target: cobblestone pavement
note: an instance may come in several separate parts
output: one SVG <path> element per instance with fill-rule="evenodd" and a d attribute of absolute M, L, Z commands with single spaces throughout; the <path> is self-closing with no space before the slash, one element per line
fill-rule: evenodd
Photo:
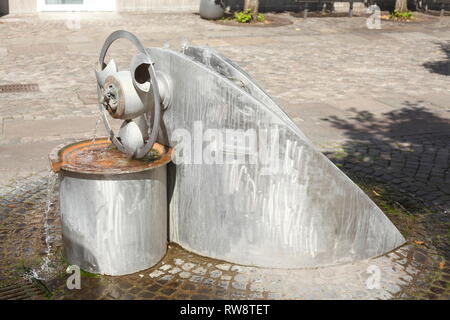
<path fill-rule="evenodd" d="M 22 181 L 2 195 L 1 228 L 0 238 L 1 244 L 0 280 L 4 281 L 24 277 L 33 277 L 44 278 L 52 299 L 255 299 L 375 299 L 398 298 L 449 298 L 447 288 L 449 268 L 442 264 L 445 260 L 433 246 L 429 232 L 421 223 L 400 220 L 396 221 L 396 211 L 391 209 L 387 203 L 374 199 L 409 238 L 412 243 L 384 256 L 348 265 L 311 269 L 290 270 L 258 268 L 236 265 L 199 256 L 188 252 L 174 244 L 169 245 L 168 253 L 160 263 L 152 268 L 129 276 L 115 277 L 98 276 L 83 274 L 81 290 L 67 290 L 66 285 L 67 276 L 64 271 L 66 265 L 61 253 L 60 223 L 58 216 L 57 189 L 48 188 L 47 177 L 31 177 Z M 379 286 L 370 290 L 370 278 L 374 268 L 378 268 L 381 277 Z M 49 199 L 51 204 L 48 219 L 50 227 L 46 230 L 42 222 Z M 45 263 L 46 250 L 45 239 L 47 235 L 51 245 L 49 265 Z M 424 245 L 414 244 L 413 239 L 424 239 Z M 412 211 L 412 215 L 421 215 L 421 211 Z"/>
<path fill-rule="evenodd" d="M 0 93 L 0 272 L 0 281 L 10 281 L 25 276 L 45 276 L 45 284 L 55 299 L 175 299 L 180 298 L 287 299 L 366 299 L 410 298 L 450 299 L 449 237 L 450 181 L 449 163 L 450 112 L 450 19 L 420 15 L 418 22 L 409 24 L 382 22 L 382 30 L 366 30 L 364 18 L 295 18 L 288 14 L 280 15 L 294 23 L 276 28 L 250 28 L 225 26 L 202 20 L 195 14 L 86 14 L 81 15 L 49 14 L 26 16 L 8 16 L 0 18 L 0 84 L 19 83 L 38 83 L 40 91 L 25 93 Z M 407 245 L 385 256 L 349 265 L 318 269 L 288 270 L 263 269 L 236 265 L 197 256 L 171 243 L 166 257 L 156 267 L 125 277 L 98 277 L 84 273 L 80 292 L 66 289 L 65 263 L 61 251 L 60 226 L 58 215 L 57 189 L 48 188 L 47 155 L 51 148 L 61 143 L 92 136 L 97 118 L 95 83 L 93 71 L 100 48 L 107 35 L 118 28 L 136 33 L 147 46 L 162 46 L 165 42 L 178 51 L 183 38 L 196 45 L 207 44 L 234 60 L 251 74 L 285 109 L 303 131 L 344 171 L 348 174 L 377 202 L 408 240 Z M 119 66 L 127 66 L 130 55 L 127 43 L 117 43 L 114 48 Z M 381 269 L 381 283 L 378 289 L 367 289 L 371 264 Z M 52 199 L 47 228 L 44 224 L 48 193 Z M 50 263 L 46 263 L 46 231 L 51 245 Z M 75 18 L 80 19 L 80 29 L 71 29 Z"/>

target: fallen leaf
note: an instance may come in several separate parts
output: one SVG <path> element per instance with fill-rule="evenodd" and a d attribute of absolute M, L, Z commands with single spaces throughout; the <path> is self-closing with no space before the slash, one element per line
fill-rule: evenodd
<path fill-rule="evenodd" d="M 424 241 L 420 241 L 416 240 L 413 242 L 418 245 L 423 245 L 424 243 Z"/>
<path fill-rule="evenodd" d="M 376 196 L 380 197 L 382 195 L 380 194 L 374 190 L 373 189 L 373 194 Z"/>
<path fill-rule="evenodd" d="M 439 267 L 440 269 L 444 269 L 445 265 L 445 262 L 440 262 Z"/>
<path fill-rule="evenodd" d="M 11 208 L 15 208 L 17 207 L 11 204 L 7 204 L 9 205 L 6 205 L 6 207 Z"/>

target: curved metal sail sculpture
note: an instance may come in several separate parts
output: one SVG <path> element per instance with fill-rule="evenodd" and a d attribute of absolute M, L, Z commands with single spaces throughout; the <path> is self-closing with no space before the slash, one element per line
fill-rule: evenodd
<path fill-rule="evenodd" d="M 356 261 L 384 254 L 403 244 L 405 240 L 393 224 L 365 193 L 319 151 L 315 148 L 281 108 L 243 71 L 231 61 L 208 47 L 185 47 L 181 53 L 161 48 L 148 48 L 132 61 L 129 75 L 134 87 L 121 86 L 118 95 L 129 95 L 134 93 L 120 91 L 135 90 L 138 94 L 146 84 L 144 103 L 153 105 L 137 115 L 142 119 L 125 120 L 125 126 L 132 121 L 138 122 L 140 143 L 133 145 L 133 133 L 116 138 L 111 130 L 112 141 L 129 154 L 139 155 L 158 130 L 158 142 L 174 147 L 174 165 L 169 173 L 173 180 L 169 192 L 170 206 L 169 210 L 170 240 L 195 253 L 240 264 L 269 267 L 293 268 L 331 265 Z M 116 67 L 102 62 L 102 70 L 97 73 L 102 112 L 106 113 L 104 98 L 106 78 L 118 76 Z M 124 31 L 113 33 L 112 38 L 137 38 Z M 155 116 L 161 118 L 159 130 L 155 124 Z"/>

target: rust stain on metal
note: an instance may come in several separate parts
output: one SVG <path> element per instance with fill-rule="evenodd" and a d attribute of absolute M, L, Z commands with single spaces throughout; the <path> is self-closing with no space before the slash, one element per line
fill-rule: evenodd
<path fill-rule="evenodd" d="M 0 93 L 8 93 L 27 92 L 34 92 L 39 91 L 39 85 L 37 84 L 7 84 L 5 85 L 0 85 Z"/>
<path fill-rule="evenodd" d="M 147 170 L 161 166 L 170 162 L 172 149 L 156 142 L 148 156 L 143 159 L 133 159 L 120 151 L 106 138 L 100 138 L 95 141 L 87 140 L 64 146 L 57 146 L 50 154 L 51 169 L 55 172 L 62 170 L 77 172 L 96 174 L 116 174 L 133 173 Z"/>

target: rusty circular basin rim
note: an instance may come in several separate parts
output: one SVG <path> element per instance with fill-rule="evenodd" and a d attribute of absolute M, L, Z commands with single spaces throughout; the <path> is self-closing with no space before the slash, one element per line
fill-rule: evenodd
<path fill-rule="evenodd" d="M 83 140 L 67 144 L 61 144 L 52 149 L 49 155 L 51 170 L 56 173 L 63 171 L 95 175 L 115 175 L 136 173 L 155 169 L 165 165 L 171 161 L 172 152 L 172 148 L 158 143 L 155 143 L 152 149 L 156 149 L 162 155 L 157 159 L 150 162 L 146 162 L 134 159 L 132 160 L 142 164 L 138 166 L 130 166 L 126 168 L 116 167 L 95 168 L 87 169 L 79 167 L 67 161 L 68 156 L 72 155 L 77 152 L 85 151 L 89 146 L 96 145 L 113 145 L 107 137 L 95 138 L 95 142 L 91 140 Z M 130 159 L 124 153 L 123 155 L 123 159 Z"/>

